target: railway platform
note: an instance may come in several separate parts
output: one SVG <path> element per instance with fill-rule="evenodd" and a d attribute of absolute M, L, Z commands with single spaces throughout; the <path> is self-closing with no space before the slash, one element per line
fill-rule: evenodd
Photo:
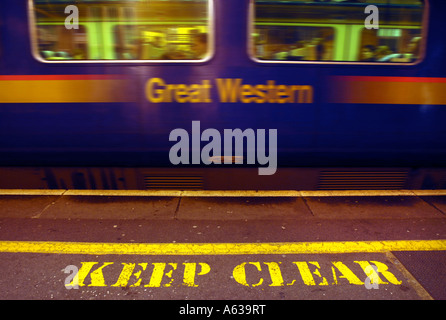
<path fill-rule="evenodd" d="M 446 191 L 416 190 L 350 191 L 167 191 L 23 190 L 0 190 L 0 273 L 1 299 L 55 300 L 177 300 L 177 315 L 205 313 L 210 316 L 210 309 L 199 309 L 197 302 L 206 300 L 214 316 L 219 314 L 267 312 L 269 300 L 446 300 L 446 275 L 444 268 L 446 257 Z M 235 301 L 244 300 L 242 304 L 221 305 L 222 301 Z M 214 305 L 208 301 L 221 301 Z M 188 304 L 184 300 L 196 300 Z"/>

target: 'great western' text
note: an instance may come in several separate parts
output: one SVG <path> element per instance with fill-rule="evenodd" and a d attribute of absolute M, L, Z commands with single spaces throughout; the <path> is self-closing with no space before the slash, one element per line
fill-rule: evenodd
<path fill-rule="evenodd" d="M 148 101 L 155 103 L 167 103 L 171 102 L 182 103 L 209 103 L 213 102 L 213 97 L 212 90 L 215 86 L 219 102 L 224 103 L 277 103 L 281 104 L 290 103 L 313 103 L 313 87 L 309 85 L 290 85 L 276 84 L 276 80 L 267 80 L 266 83 L 254 85 L 250 84 L 244 84 L 241 78 L 216 78 L 214 86 L 210 80 L 201 80 L 201 82 L 193 84 L 169 84 L 164 80 L 160 78 L 152 78 L 147 81 L 145 90 Z"/>

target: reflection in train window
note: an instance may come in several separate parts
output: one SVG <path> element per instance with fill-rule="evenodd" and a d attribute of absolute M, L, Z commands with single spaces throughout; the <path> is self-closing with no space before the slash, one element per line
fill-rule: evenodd
<path fill-rule="evenodd" d="M 345 62 L 412 63 L 418 61 L 422 54 L 425 0 L 293 0 L 251 0 L 250 53 L 255 60 L 262 62 L 300 61 L 321 62 Z M 366 18 L 370 16 L 371 12 L 365 13 L 365 8 L 369 5 L 375 5 L 378 16 L 372 21 L 377 29 L 368 29 L 365 25 Z"/>
<path fill-rule="evenodd" d="M 93 1 L 85 0 L 78 0 L 71 3 L 67 1 L 53 0 L 31 0 L 31 19 L 34 24 L 34 53 L 39 59 L 47 61 L 88 61 L 92 60 L 157 61 L 187 60 L 202 61 L 210 57 L 212 53 L 212 44 L 211 11 L 212 0 L 138 0 L 126 1 L 104 0 Z M 65 7 L 74 3 L 78 11 L 78 28 L 71 27 L 76 21 L 70 18 L 71 11 L 65 14 Z"/>

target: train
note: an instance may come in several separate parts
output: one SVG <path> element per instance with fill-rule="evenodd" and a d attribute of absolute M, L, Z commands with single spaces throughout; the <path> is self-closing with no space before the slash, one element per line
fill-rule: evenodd
<path fill-rule="evenodd" d="M 446 28 L 446 2 L 442 0 L 82 0 L 6 0 L 0 2 L 0 189 L 58 189 L 141 190 L 164 189 L 187 190 L 357 190 L 445 189 L 446 184 L 446 42 L 442 34 Z"/>

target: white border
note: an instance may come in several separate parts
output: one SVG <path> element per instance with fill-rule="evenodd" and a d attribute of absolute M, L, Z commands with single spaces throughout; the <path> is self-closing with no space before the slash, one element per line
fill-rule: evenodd
<path fill-rule="evenodd" d="M 37 34 L 36 21 L 34 13 L 34 0 L 28 0 L 28 18 L 32 55 L 36 60 L 43 63 L 54 64 L 68 63 L 69 64 L 94 64 L 111 63 L 115 64 L 119 63 L 128 64 L 167 64 L 171 63 L 198 64 L 207 62 L 213 58 L 215 53 L 215 23 L 214 0 L 207 0 L 208 6 L 208 22 L 207 26 L 208 30 L 208 38 L 209 50 L 208 54 L 204 59 L 196 60 L 118 60 L 107 59 L 99 60 L 46 60 L 42 58 L 38 51 Z"/>

